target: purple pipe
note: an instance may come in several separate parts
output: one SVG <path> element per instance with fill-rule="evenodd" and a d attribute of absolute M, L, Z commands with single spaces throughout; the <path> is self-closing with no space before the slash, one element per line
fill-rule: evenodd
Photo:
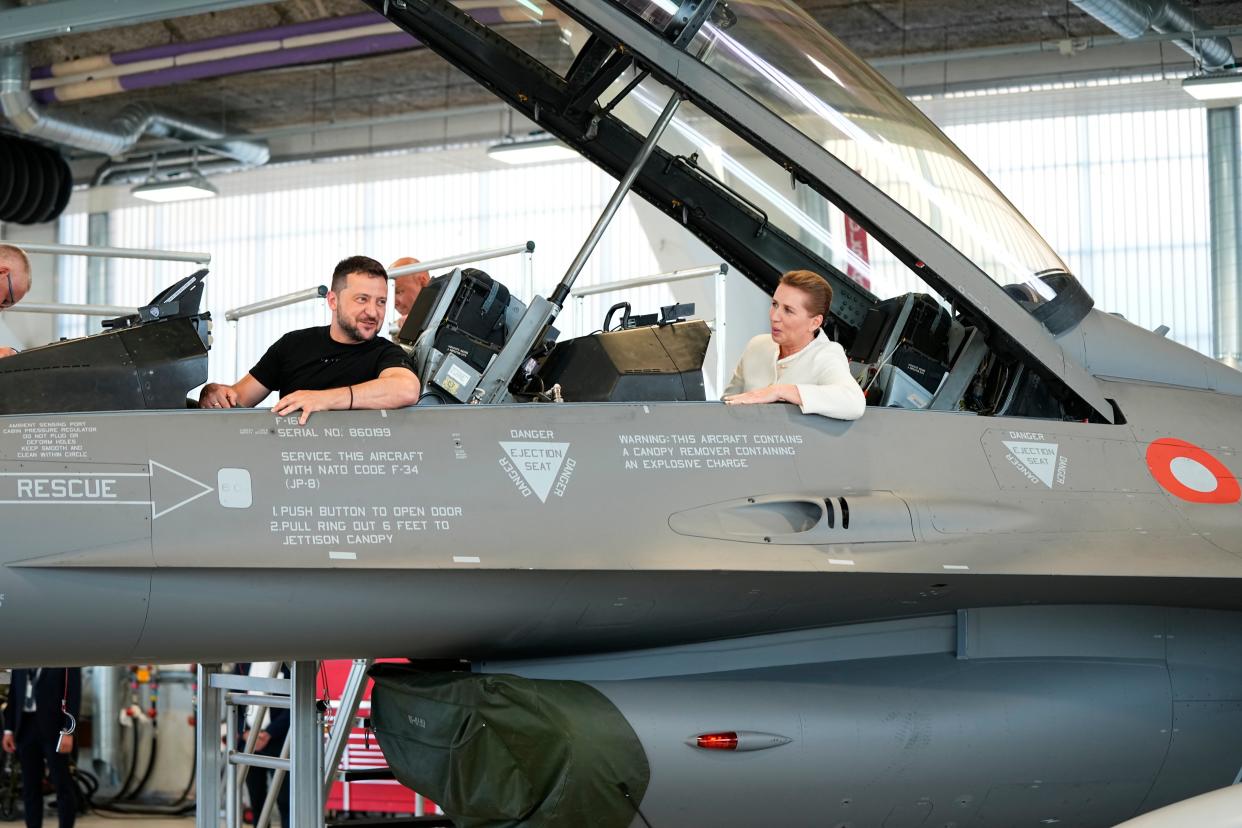
<path fill-rule="evenodd" d="M 129 91 L 226 75 L 257 71 L 303 63 L 319 62 L 417 47 L 421 45 L 406 33 L 393 33 L 258 54 L 248 55 L 124 76 L 119 79 L 123 88 Z"/>
<path fill-rule="evenodd" d="M 148 60 L 170 57 L 221 48 L 353 28 L 385 22 L 386 18 L 374 12 L 365 12 L 357 14 L 324 19 L 257 30 L 195 41 L 149 47 L 112 53 L 109 58 L 112 65 L 123 65 Z M 33 80 L 53 77 L 53 65 L 32 68 L 30 75 Z"/>
<path fill-rule="evenodd" d="M 119 86 L 126 91 L 150 88 L 170 84 L 293 65 L 354 57 L 423 46 L 418 40 L 403 32 L 360 37 L 323 44 L 285 49 L 127 75 L 118 78 Z M 110 58 L 114 65 L 171 57 L 233 46 L 350 29 L 385 22 L 386 18 L 372 12 L 331 18 L 178 44 L 160 46 L 115 53 Z M 498 7 L 474 9 L 473 16 L 480 24 L 489 25 L 501 22 L 503 17 Z M 34 91 L 33 97 L 42 104 L 58 101 L 55 88 Z M 33 68 L 31 78 L 51 77 L 51 66 Z"/>
<path fill-rule="evenodd" d="M 205 39 L 186 43 L 171 44 L 113 53 L 111 57 L 113 65 L 120 65 L 148 60 L 171 57 L 215 49 L 341 30 L 387 22 L 383 16 L 373 12 L 366 12 L 358 14 L 318 20 Z"/>

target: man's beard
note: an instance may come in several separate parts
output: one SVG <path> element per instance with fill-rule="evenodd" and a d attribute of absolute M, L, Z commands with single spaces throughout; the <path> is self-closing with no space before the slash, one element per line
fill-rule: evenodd
<path fill-rule="evenodd" d="M 379 332 L 379 327 L 378 322 L 370 334 L 364 334 L 351 320 L 347 319 L 342 311 L 338 309 L 336 315 L 336 320 L 338 325 L 346 336 L 357 342 L 362 342 L 369 341 L 377 336 Z"/>

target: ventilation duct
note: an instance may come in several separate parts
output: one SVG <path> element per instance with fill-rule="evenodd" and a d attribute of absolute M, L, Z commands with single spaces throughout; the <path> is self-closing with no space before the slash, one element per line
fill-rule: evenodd
<path fill-rule="evenodd" d="M 28 70 L 24 51 L 11 51 L 0 55 L 0 110 L 18 132 L 55 144 L 73 147 L 114 157 L 126 154 L 145 135 L 186 140 L 217 142 L 203 149 L 249 166 L 266 164 L 271 155 L 264 142 L 235 140 L 225 141 L 222 132 L 193 120 L 173 115 L 144 104 L 130 104 L 106 125 L 97 125 L 47 115 L 34 100 L 29 90 Z"/>
<path fill-rule="evenodd" d="M 190 151 L 185 151 L 128 161 L 109 161 L 100 166 L 91 179 L 91 187 L 100 187 L 110 184 L 133 183 L 154 179 L 160 180 L 196 172 L 209 176 L 243 171 L 251 167 L 230 159 L 202 160 L 202 156 Z"/>
<path fill-rule="evenodd" d="M 1163 34 L 1191 33 L 1209 28 L 1190 10 L 1175 0 L 1156 2 L 1149 0 L 1070 0 L 1078 7 L 1126 38 L 1135 40 L 1150 29 Z M 1192 56 L 1205 70 L 1219 70 L 1236 64 L 1230 41 L 1222 36 L 1209 38 L 1179 39 L 1172 41 Z"/>

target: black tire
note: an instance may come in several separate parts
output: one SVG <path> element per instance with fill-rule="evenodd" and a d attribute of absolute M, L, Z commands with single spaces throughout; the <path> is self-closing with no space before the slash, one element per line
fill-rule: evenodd
<path fill-rule="evenodd" d="M 20 154 L 26 169 L 28 181 L 28 186 L 24 197 L 21 203 L 13 212 L 11 221 L 21 224 L 29 224 L 39 208 L 42 198 L 44 187 L 44 174 L 43 155 L 37 147 L 31 145 L 27 142 L 21 141 L 15 143 L 20 149 Z"/>
<path fill-rule="evenodd" d="M 28 175 L 26 167 L 25 155 L 18 140 L 13 138 L 0 138 L 0 155 L 3 159 L 0 163 L 4 168 L 1 172 L 8 172 L 0 181 L 0 221 L 12 221 L 15 211 L 24 203 L 28 184 Z"/>
<path fill-rule="evenodd" d="M 68 163 L 58 151 L 53 151 L 56 162 L 61 172 L 60 182 L 61 186 L 49 221 L 58 218 L 64 212 L 71 197 L 74 185 L 72 172 Z"/>
<path fill-rule="evenodd" d="M 54 209 L 60 194 L 62 175 L 59 154 L 50 148 L 35 145 L 35 152 L 39 156 L 43 174 L 43 186 L 36 211 L 30 221 L 31 224 L 42 224 L 51 220 L 54 216 Z"/>

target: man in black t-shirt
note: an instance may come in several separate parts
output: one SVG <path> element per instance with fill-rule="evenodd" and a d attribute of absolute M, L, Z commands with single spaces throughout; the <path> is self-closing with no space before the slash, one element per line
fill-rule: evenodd
<path fill-rule="evenodd" d="M 209 383 L 200 394 L 199 408 L 254 407 L 276 389 L 281 397 L 272 410 L 280 416 L 301 410 L 300 424 L 305 424 L 311 413 L 318 410 L 391 409 L 414 404 L 419 399 L 420 382 L 406 362 L 404 350 L 377 334 L 384 319 L 388 293 L 387 271 L 375 260 L 361 255 L 342 260 L 336 267 L 326 302 L 334 314 L 330 326 L 296 330 L 281 337 L 243 378 L 233 385 Z"/>

